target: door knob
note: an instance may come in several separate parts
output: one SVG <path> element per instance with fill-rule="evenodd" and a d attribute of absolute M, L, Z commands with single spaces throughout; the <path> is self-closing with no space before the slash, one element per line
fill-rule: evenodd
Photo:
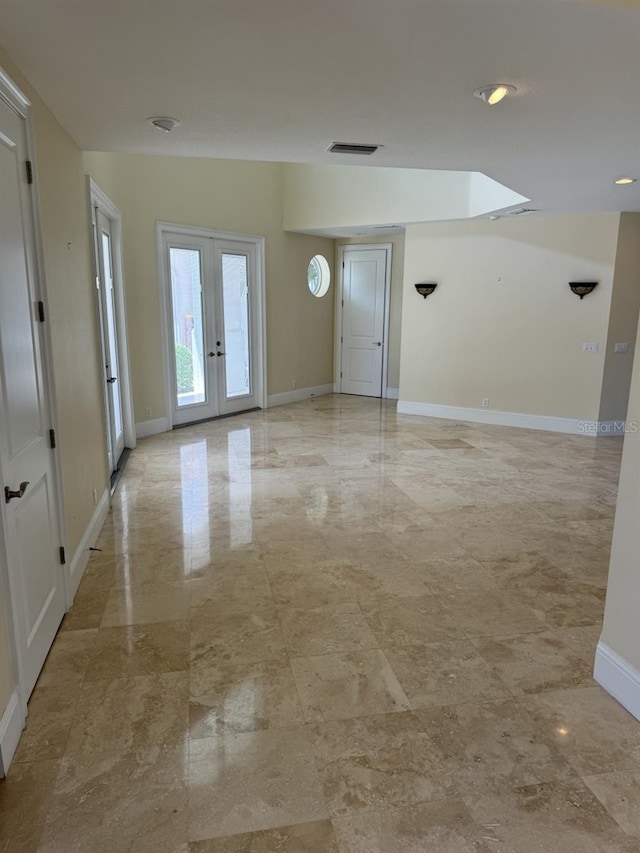
<path fill-rule="evenodd" d="M 24 494 L 29 484 L 28 480 L 21 482 L 19 490 L 12 490 L 8 487 L 5 487 L 5 502 L 8 503 L 13 499 L 20 499 Z"/>
<path fill-rule="evenodd" d="M 208 357 L 214 357 L 216 354 L 213 352 L 208 352 Z"/>
<path fill-rule="evenodd" d="M 117 377 L 112 377 L 108 379 L 105 381 L 109 384 L 112 384 L 116 382 L 117 381 Z"/>
<path fill-rule="evenodd" d="M 379 348 L 382 344 L 382 342 L 380 341 L 379 341 L 372 342 L 372 345 L 377 345 Z"/>
<path fill-rule="evenodd" d="M 219 356 L 223 356 L 227 354 L 225 352 L 217 351 L 216 355 Z"/>

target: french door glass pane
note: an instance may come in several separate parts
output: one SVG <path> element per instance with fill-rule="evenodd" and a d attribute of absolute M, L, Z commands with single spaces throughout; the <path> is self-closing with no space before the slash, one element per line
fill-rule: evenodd
<path fill-rule="evenodd" d="M 202 285 L 201 254 L 198 249 L 169 248 L 176 375 L 176 391 L 178 408 L 205 402 L 206 398 L 205 383 L 204 339 L 202 299 Z"/>
<path fill-rule="evenodd" d="M 111 262 L 111 241 L 108 233 L 102 231 L 102 246 L 104 265 L 106 314 L 107 328 L 110 376 L 115 377 L 118 383 L 118 365 L 115 310 L 113 286 L 113 276 Z M 119 386 L 111 384 L 113 408 L 114 434 L 116 439 L 120 436 L 123 430 Z"/>
<path fill-rule="evenodd" d="M 251 394 L 249 339 L 249 306 L 247 258 L 245 255 L 222 253 L 222 279 L 224 324 L 226 396 L 230 398 Z"/>

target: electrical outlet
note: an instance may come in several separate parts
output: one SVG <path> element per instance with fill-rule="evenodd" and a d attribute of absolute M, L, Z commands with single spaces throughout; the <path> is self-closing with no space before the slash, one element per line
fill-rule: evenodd
<path fill-rule="evenodd" d="M 94 486 L 93 491 L 93 498 L 94 506 L 96 506 L 98 501 L 97 490 Z"/>
<path fill-rule="evenodd" d="M 292 388 L 295 389 L 296 389 L 297 385 L 297 382 L 295 378 L 292 381 Z"/>
<path fill-rule="evenodd" d="M 482 401 L 482 407 L 484 408 L 488 408 L 489 406 L 489 398 L 483 398 Z"/>
<path fill-rule="evenodd" d="M 151 407 L 147 407 L 145 413 L 147 417 L 150 417 L 152 413 L 152 411 Z"/>
<path fill-rule="evenodd" d="M 628 344 L 625 342 L 616 342 L 614 348 L 614 352 L 617 353 L 627 353 L 628 351 Z"/>
<path fill-rule="evenodd" d="M 583 352 L 596 353 L 598 352 L 599 345 L 598 342 L 583 342 L 582 347 Z"/>

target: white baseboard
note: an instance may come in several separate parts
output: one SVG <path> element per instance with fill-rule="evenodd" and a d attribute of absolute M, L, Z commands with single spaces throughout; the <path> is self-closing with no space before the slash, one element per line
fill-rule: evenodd
<path fill-rule="evenodd" d="M 399 388 L 387 387 L 386 395 L 386 399 L 399 400 Z"/>
<path fill-rule="evenodd" d="M 165 417 L 140 422 L 135 424 L 136 434 L 136 438 L 142 438 L 158 434 L 169 431 L 169 419 Z"/>
<path fill-rule="evenodd" d="M 513 427 L 589 436 L 624 435 L 624 422 L 605 421 L 601 422 L 550 416 L 497 411 L 492 409 L 459 407 L 399 400 L 397 410 L 398 414 L 405 414 L 467 422 Z"/>
<path fill-rule="evenodd" d="M 110 491 L 106 488 L 97 504 L 91 519 L 69 565 L 67 587 L 67 605 L 71 606 L 90 557 L 90 547 L 95 544 L 106 519 L 110 506 Z"/>
<path fill-rule="evenodd" d="M 0 721 L 0 779 L 5 776 L 12 761 L 25 724 L 25 710 L 21 704 L 18 691 L 14 690 Z"/>
<path fill-rule="evenodd" d="M 334 386 L 333 383 L 299 389 L 294 389 L 290 391 L 267 396 L 267 408 L 278 406 L 300 401 L 315 396 L 320 396 L 334 393 Z"/>
<path fill-rule="evenodd" d="M 611 695 L 636 718 L 640 721 L 640 672 L 618 655 L 603 642 L 599 642 L 596 652 L 594 671 L 594 679 Z"/>

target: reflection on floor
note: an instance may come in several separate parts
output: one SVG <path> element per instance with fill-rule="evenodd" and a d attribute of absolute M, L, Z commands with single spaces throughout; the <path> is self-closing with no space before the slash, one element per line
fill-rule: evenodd
<path fill-rule="evenodd" d="M 360 398 L 331 396 L 145 439 L 132 454 L 95 554 L 31 699 L 29 722 L 7 781 L 0 785 L 0 849 L 13 851 L 144 853 L 426 853 L 561 851 L 565 853 L 629 853 L 640 850 L 640 725 L 590 679 L 602 614 L 621 442 L 397 416 L 393 405 Z"/>

